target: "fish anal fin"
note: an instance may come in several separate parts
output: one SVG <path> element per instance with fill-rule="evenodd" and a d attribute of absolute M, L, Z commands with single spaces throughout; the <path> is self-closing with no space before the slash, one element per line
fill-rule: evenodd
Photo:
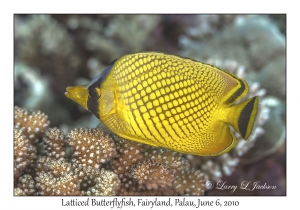
<path fill-rule="evenodd" d="M 207 144 L 207 148 L 202 150 L 199 155 L 203 156 L 204 155 L 208 156 L 206 155 L 214 156 L 223 154 L 229 152 L 236 144 L 237 143 L 236 138 L 226 123 L 219 121 L 213 126 L 213 132 L 209 132 L 208 137 L 212 140 L 208 146 Z"/>

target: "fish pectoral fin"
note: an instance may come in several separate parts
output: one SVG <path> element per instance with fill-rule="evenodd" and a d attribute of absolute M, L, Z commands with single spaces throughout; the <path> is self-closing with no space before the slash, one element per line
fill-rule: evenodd
<path fill-rule="evenodd" d="M 213 137 L 213 141 L 209 147 L 207 149 L 205 153 L 208 155 L 214 156 L 223 154 L 228 152 L 235 146 L 237 142 L 236 138 L 233 133 L 228 126 L 229 125 L 223 122 L 218 122 L 212 127 L 214 128 L 212 133 L 209 135 Z"/>
<path fill-rule="evenodd" d="M 129 124 L 125 121 L 119 119 L 116 113 L 117 112 L 114 112 L 110 114 L 102 117 L 104 118 L 99 120 L 104 121 L 105 121 L 106 126 L 110 128 L 111 128 L 112 131 L 116 133 L 125 132 L 129 130 L 130 128 Z"/>

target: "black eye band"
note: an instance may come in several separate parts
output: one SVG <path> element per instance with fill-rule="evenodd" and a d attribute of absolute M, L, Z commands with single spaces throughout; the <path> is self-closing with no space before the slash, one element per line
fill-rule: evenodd
<path fill-rule="evenodd" d="M 93 99 L 97 99 L 95 100 L 99 99 L 100 96 L 95 88 L 90 88 L 92 89 L 88 89 L 89 93 L 89 97 Z"/>
<path fill-rule="evenodd" d="M 92 113 L 99 119 L 98 100 L 100 97 L 100 92 L 99 88 L 101 88 L 102 84 L 105 80 L 109 73 L 110 73 L 113 66 L 116 61 L 115 59 L 109 66 L 107 66 L 103 71 L 103 72 L 90 82 L 86 87 L 87 89 L 88 87 L 89 96 L 87 102 L 87 106 L 88 110 Z"/>
<path fill-rule="evenodd" d="M 87 106 L 88 110 L 92 113 L 98 118 L 99 118 L 98 102 L 99 96 L 97 93 L 96 89 L 92 88 L 94 89 L 89 90 L 89 96 L 87 102 Z"/>

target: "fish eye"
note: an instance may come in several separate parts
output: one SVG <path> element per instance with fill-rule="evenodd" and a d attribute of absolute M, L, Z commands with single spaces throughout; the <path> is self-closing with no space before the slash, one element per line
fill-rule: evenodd
<path fill-rule="evenodd" d="M 100 89 L 98 88 L 93 88 L 88 90 L 89 92 L 89 97 L 95 99 L 99 99 L 100 97 Z"/>

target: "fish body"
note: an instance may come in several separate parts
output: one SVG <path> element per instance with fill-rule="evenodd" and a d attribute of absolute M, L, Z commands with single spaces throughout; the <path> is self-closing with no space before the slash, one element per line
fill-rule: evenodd
<path fill-rule="evenodd" d="M 186 58 L 157 52 L 143 52 L 123 56 L 112 63 L 95 79 L 85 86 L 67 87 L 66 96 L 90 111 L 106 126 L 114 133 L 124 138 L 149 145 L 167 148 L 183 153 L 202 156 L 219 155 L 230 151 L 236 144 L 236 138 L 230 129 L 229 124 L 246 140 L 250 136 L 258 110 L 258 97 L 254 97 L 238 104 L 234 104 L 248 93 L 248 84 L 233 74 L 213 66 Z"/>

